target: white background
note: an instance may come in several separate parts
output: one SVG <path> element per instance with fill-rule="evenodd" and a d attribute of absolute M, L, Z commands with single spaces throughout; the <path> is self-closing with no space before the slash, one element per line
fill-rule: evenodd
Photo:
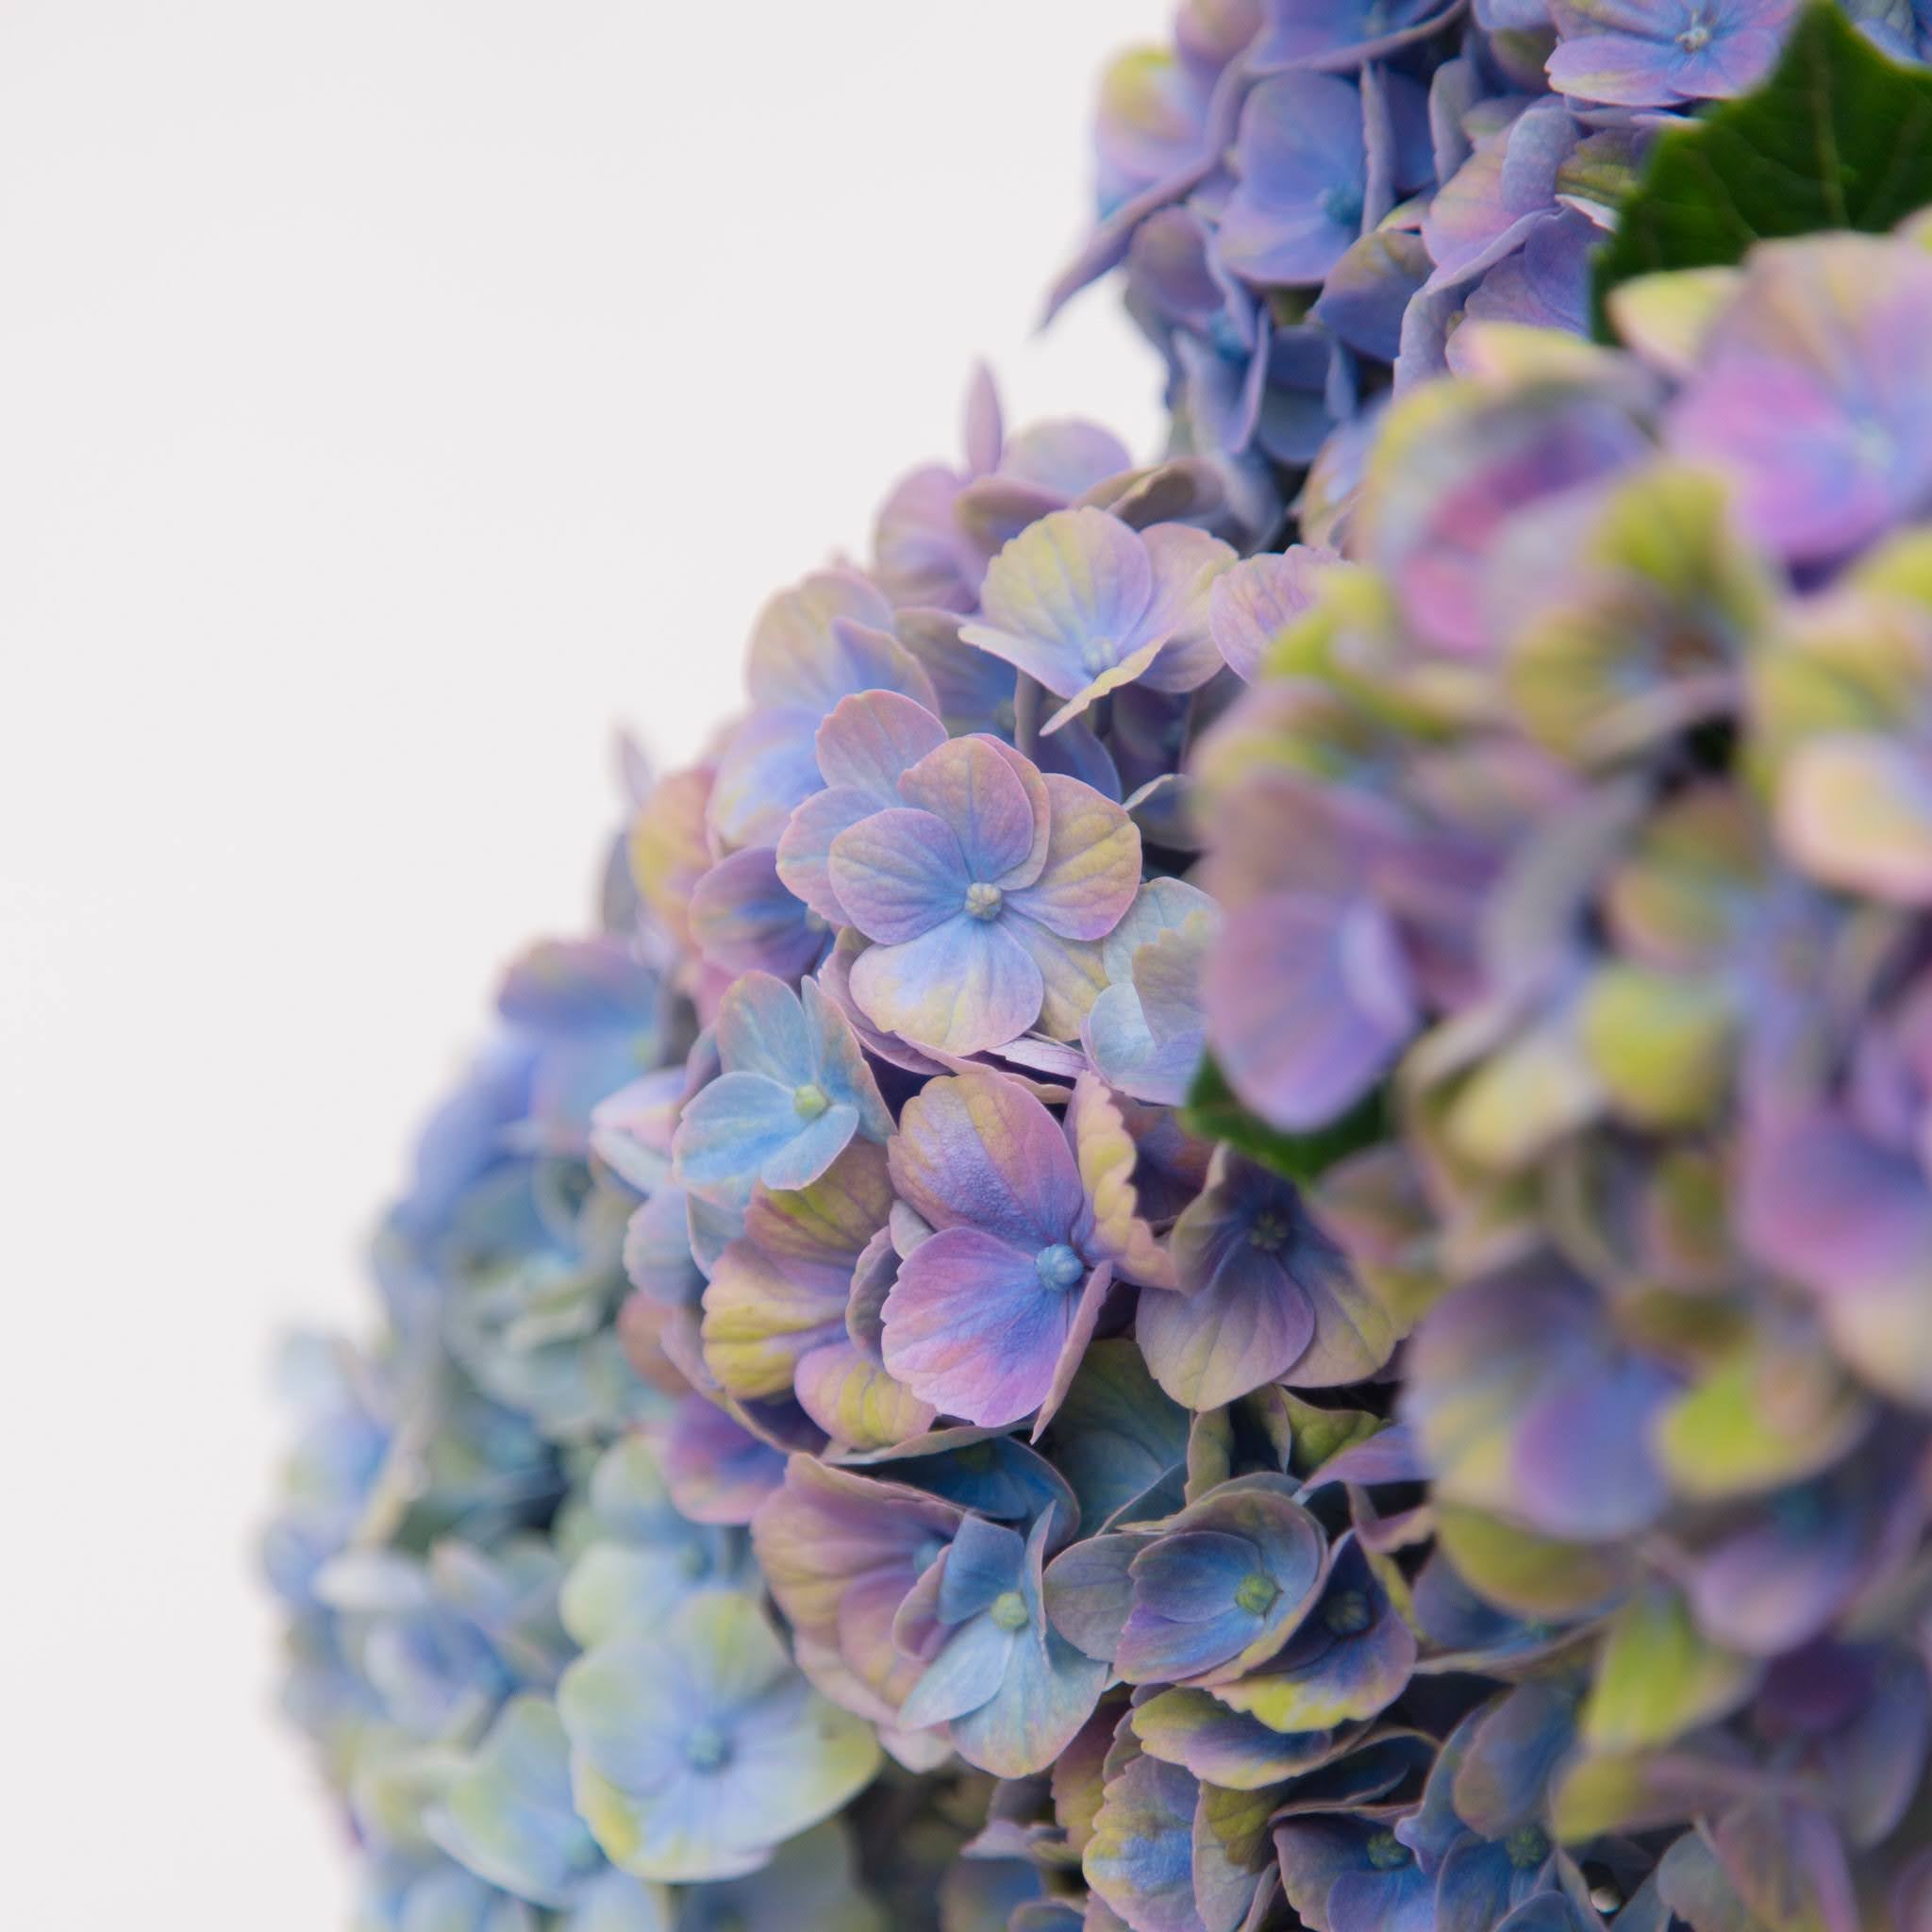
<path fill-rule="evenodd" d="M 1170 0 L 0 0 L 0 1377 L 7 1854 L 0 1918 L 23 1926 L 336 1932 L 346 1913 L 346 1866 L 308 1771 L 272 1718 L 273 1624 L 250 1566 L 281 1430 L 266 1387 L 273 1336 L 289 1324 L 358 1320 L 358 1248 L 421 1111 L 478 1032 L 497 963 L 529 936 L 579 923 L 613 801 L 608 739 L 628 721 L 666 762 L 688 757 L 735 699 L 741 643 L 762 597 L 838 547 L 863 553 L 874 502 L 904 466 L 955 451 L 958 401 L 974 353 L 992 356 L 1013 414 L 1091 412 L 1149 452 L 1158 412 L 1154 361 L 1097 292 L 1035 340 L 1039 295 L 1083 225 L 1093 79 L 1112 48 L 1163 31 Z"/>

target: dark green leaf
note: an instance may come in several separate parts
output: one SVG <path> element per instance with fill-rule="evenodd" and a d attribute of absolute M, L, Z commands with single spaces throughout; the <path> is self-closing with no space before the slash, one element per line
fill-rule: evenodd
<path fill-rule="evenodd" d="M 1297 1135 L 1281 1132 L 1249 1111 L 1236 1096 L 1211 1056 L 1207 1056 L 1196 1072 L 1180 1121 L 1185 1128 L 1199 1138 L 1225 1142 L 1251 1158 L 1303 1185 L 1345 1157 L 1388 1137 L 1386 1095 L 1376 1090 L 1341 1118 L 1314 1132 Z"/>
<path fill-rule="evenodd" d="M 1758 240 L 1840 229 L 1884 232 L 1932 200 L 1932 71 L 1898 65 L 1857 30 L 1832 0 L 1813 0 L 1794 26 L 1780 61 L 1758 90 L 1660 135 L 1639 185 L 1621 209 L 1618 231 L 1597 255 L 1594 269 L 1596 325 L 1600 339 L 1609 341 L 1605 297 L 1621 283 L 1647 273 L 1736 263 Z"/>

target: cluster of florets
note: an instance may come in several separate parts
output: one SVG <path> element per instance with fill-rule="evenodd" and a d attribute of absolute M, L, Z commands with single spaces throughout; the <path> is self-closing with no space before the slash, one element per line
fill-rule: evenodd
<path fill-rule="evenodd" d="M 379 1340 L 299 1352 L 308 1418 L 269 1556 L 291 1621 L 291 1707 L 316 1740 L 367 1857 L 364 1932 L 861 1932 L 938 1923 L 948 1932 L 1915 1932 L 1932 1910 L 1925 1762 L 1932 1623 L 1932 258 L 1915 236 L 1767 246 L 1743 267 L 1626 283 L 1614 301 L 1626 350 L 1581 342 L 1584 256 L 1652 125 L 1753 78 L 1783 40 L 1785 5 L 1229 3 L 1186 8 L 1175 52 L 1117 72 L 1102 140 L 1112 210 L 1087 268 L 1120 259 L 1179 372 L 1177 454 L 1149 468 L 1085 423 L 1007 431 L 989 381 L 973 386 L 961 463 L 915 471 L 881 508 L 870 562 L 828 567 L 769 602 L 748 648 L 748 706 L 696 766 L 631 790 L 593 937 L 538 947 L 505 980 L 498 1043 L 433 1121 L 378 1247 Z M 1314 461 L 1299 545 L 1273 552 L 1289 473 Z M 1915 16 L 1880 8 L 1868 29 L 1914 48 Z"/>
<path fill-rule="evenodd" d="M 1126 53 L 1107 73 L 1098 125 L 1102 219 L 1054 294 L 1057 304 L 1106 271 L 1123 268 L 1129 308 L 1167 358 L 1177 443 L 1221 467 L 1258 534 L 1271 529 L 1284 494 L 1295 494 L 1305 541 L 1336 542 L 1378 410 L 1391 393 L 1464 363 L 1457 334 L 1465 318 L 1583 330 L 1589 308 L 1589 254 L 1606 237 L 1657 133 L 1706 104 L 1743 92 L 1766 73 L 1799 10 L 1795 0 L 1185 0 L 1171 45 Z M 1919 58 L 1932 47 L 1932 14 L 1908 0 L 1844 0 L 1844 12 L 1890 54 Z"/>
<path fill-rule="evenodd" d="M 1200 759 L 1216 782 L 1211 884 L 1226 908 L 1227 934 L 1206 976 L 1210 1041 L 1234 1090 L 1292 1135 L 1371 1107 L 1394 1133 L 1324 1173 L 1314 1201 L 1343 1252 L 1411 1334 L 1396 1409 L 1430 1498 L 1414 1525 L 1502 1618 L 1481 1668 L 1518 1684 L 1471 1735 L 1510 1727 L 1517 1756 L 1506 1816 L 1468 1798 L 1466 1759 L 1441 1814 L 1428 1801 L 1394 1828 L 1441 1891 L 1455 1881 L 1430 1821 L 1662 1848 L 1658 1895 L 1695 1928 L 1924 1925 L 1932 1896 L 1926 1761 L 1932 1595 L 1932 253 L 1913 235 L 1769 243 L 1737 268 L 1634 280 L 1611 297 L 1624 352 L 1503 325 L 1465 333 L 1465 375 L 1397 407 L 1371 459 L 1350 560 L 1309 574 L 1291 556 L 1238 565 L 1280 608 L 1257 686 Z"/>

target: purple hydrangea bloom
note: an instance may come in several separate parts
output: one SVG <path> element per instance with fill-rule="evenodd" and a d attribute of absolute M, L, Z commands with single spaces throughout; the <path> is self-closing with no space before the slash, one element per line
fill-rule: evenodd
<path fill-rule="evenodd" d="M 1222 1485 L 1153 1530 L 1111 1532 L 1075 1544 L 1055 1560 L 1046 1576 L 1047 1608 L 1057 1627 L 1084 1652 L 1108 1661 L 1130 1683 L 1194 1682 L 1210 1688 L 1234 1682 L 1272 1657 L 1290 1640 L 1320 1587 L 1326 1553 L 1322 1530 L 1285 1479 L 1258 1475 Z"/>
<path fill-rule="evenodd" d="M 857 1005 L 874 1024 L 917 1045 L 965 1055 L 1008 1044 L 1037 1024 L 1058 1038 L 1072 1037 L 1102 983 L 1096 945 L 1124 914 L 1140 884 L 1140 835 L 1122 808 L 1078 780 L 1046 774 L 996 740 L 970 738 L 941 744 L 905 772 L 896 788 L 903 804 L 873 812 L 831 840 L 826 869 L 830 886 L 854 926 L 875 943 L 853 964 L 850 985 Z"/>
<path fill-rule="evenodd" d="M 1730 96 L 1747 91 L 1773 63 L 1795 9 L 1795 0 L 1553 0 L 1552 11 L 1561 37 L 1548 62 L 1550 84 L 1564 93 L 1597 102 L 1632 107 L 1652 107 Z"/>
<path fill-rule="evenodd" d="M 1220 666 L 1206 630 L 1207 598 L 1214 576 L 1235 560 L 1230 547 L 1204 532 L 1180 524 L 1158 524 L 1140 531 L 1102 509 L 1084 507 L 1045 515 L 1017 535 L 991 562 L 982 591 L 980 618 L 961 628 L 962 641 L 1007 661 L 1066 702 L 1043 726 L 1048 734 L 1073 720 L 1111 691 L 1139 680 L 1158 691 L 1188 691 L 1206 682 Z"/>
<path fill-rule="evenodd" d="M 903 1260 L 883 1309 L 884 1360 L 892 1374 L 938 1410 L 983 1425 L 1006 1425 L 1043 1408 L 1042 1424 L 1065 1391 L 1094 1326 L 1117 1268 L 1135 1249 L 1132 1211 L 1105 1214 L 1091 1193 L 1062 1130 L 1043 1106 L 1017 1083 L 996 1074 L 975 1074 L 931 1082 L 906 1108 L 889 1151 L 892 1178 L 899 1195 L 936 1231 Z"/>
<path fill-rule="evenodd" d="M 1396 1339 L 1389 1320 L 1354 1282 L 1348 1263 L 1291 1181 L 1224 1148 L 1217 1154 L 1208 1187 L 1176 1222 L 1173 1241 L 1177 1283 L 1173 1291 L 1150 1291 L 1141 1300 L 1135 1333 L 1154 1374 L 1167 1393 L 1194 1410 L 1212 1409 L 1275 1379 L 1313 1388 L 1362 1380 L 1381 1368 Z"/>

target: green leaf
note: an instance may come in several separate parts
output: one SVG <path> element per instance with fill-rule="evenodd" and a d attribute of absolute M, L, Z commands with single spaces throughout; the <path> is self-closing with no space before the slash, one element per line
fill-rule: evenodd
<path fill-rule="evenodd" d="M 1617 233 L 1596 256 L 1593 291 L 1598 339 L 1614 341 L 1605 304 L 1609 291 L 1624 281 L 1651 273 L 1733 264 L 1759 240 L 1840 229 L 1883 233 L 1932 200 L 1932 72 L 1893 62 L 1855 28 L 1832 0 L 1814 0 L 1795 25 L 1778 65 L 1757 90 L 1660 135 L 1637 190 L 1621 209 Z"/>
<path fill-rule="evenodd" d="M 1389 1137 L 1387 1092 L 1377 1090 L 1335 1122 L 1306 1135 L 1285 1134 L 1249 1111 L 1233 1092 L 1216 1061 L 1208 1055 L 1198 1067 L 1180 1118 L 1184 1129 L 1201 1139 L 1225 1142 L 1251 1158 L 1299 1184 L 1306 1184 L 1346 1157 Z"/>

